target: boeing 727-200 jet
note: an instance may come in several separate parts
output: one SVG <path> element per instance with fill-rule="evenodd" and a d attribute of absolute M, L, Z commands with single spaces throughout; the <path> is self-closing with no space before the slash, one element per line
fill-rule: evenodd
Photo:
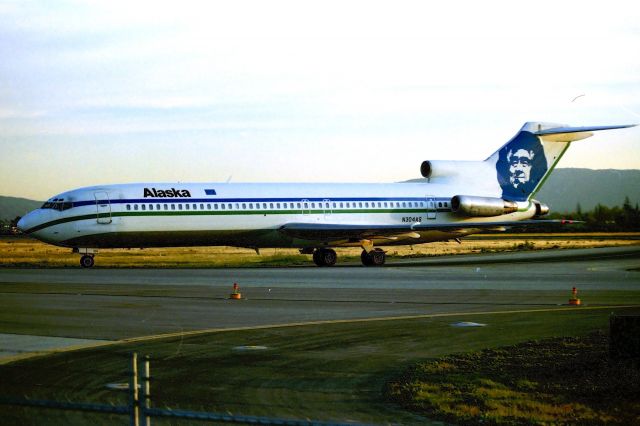
<path fill-rule="evenodd" d="M 586 127 L 570 127 L 558 124 L 531 122 L 525 124 L 513 138 L 484 161 L 423 161 L 420 172 L 428 181 L 421 183 L 363 184 L 225 183 L 147 183 L 94 186 L 72 190 L 52 197 L 42 207 L 27 214 L 18 223 L 19 230 L 47 243 L 71 248 L 82 255 L 80 262 L 83 267 L 93 267 L 95 253 L 102 248 L 130 248 L 196 246 L 225 246 L 248 247 L 253 249 L 282 247 L 299 248 L 302 254 L 311 254 L 317 266 L 333 266 L 337 259 L 334 247 L 362 247 L 362 264 L 369 266 L 384 265 L 386 256 L 380 246 L 409 245 L 455 239 L 487 230 L 503 230 L 514 227 L 559 221 L 538 220 L 550 211 L 547 206 L 533 198 L 572 142 L 590 137 L 596 131 L 626 128 L 634 125 Z"/>

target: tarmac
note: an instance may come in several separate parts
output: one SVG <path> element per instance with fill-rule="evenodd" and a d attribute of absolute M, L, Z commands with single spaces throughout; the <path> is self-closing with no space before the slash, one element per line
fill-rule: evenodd
<path fill-rule="evenodd" d="M 127 339 L 171 333 L 186 333 L 201 330 L 264 326 L 321 321 L 373 319 L 422 315 L 452 315 L 452 321 L 468 321 L 470 313 L 562 308 L 571 295 L 571 287 L 577 287 L 585 306 L 640 305 L 640 246 L 618 248 L 563 250 L 457 256 L 391 261 L 383 268 L 369 268 L 353 265 L 325 268 L 311 267 L 208 269 L 0 269 L 0 364 L 27 356 Z M 234 281 L 240 285 L 241 300 L 229 300 Z"/>

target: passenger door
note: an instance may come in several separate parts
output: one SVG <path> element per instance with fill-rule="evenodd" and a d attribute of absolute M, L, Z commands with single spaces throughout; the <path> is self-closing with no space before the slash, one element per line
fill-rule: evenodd
<path fill-rule="evenodd" d="M 100 192 L 95 192 L 94 195 L 96 201 L 97 215 L 97 224 L 108 224 L 112 223 L 112 217 L 111 206 L 109 196 L 107 192 L 102 191 Z"/>

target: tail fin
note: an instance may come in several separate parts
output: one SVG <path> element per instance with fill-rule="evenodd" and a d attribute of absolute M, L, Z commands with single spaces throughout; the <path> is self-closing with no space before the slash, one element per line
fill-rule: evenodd
<path fill-rule="evenodd" d="M 570 127 L 565 125 L 550 123 L 527 122 L 514 137 L 485 161 L 494 164 L 496 168 L 498 182 L 503 191 L 502 198 L 514 201 L 525 201 L 538 191 L 572 142 L 590 137 L 596 131 L 626 128 L 636 126 L 631 125 L 585 127 Z"/>

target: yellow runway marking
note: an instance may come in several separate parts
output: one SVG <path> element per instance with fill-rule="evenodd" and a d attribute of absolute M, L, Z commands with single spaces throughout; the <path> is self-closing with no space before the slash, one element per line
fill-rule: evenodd
<path fill-rule="evenodd" d="M 612 309 L 640 308 L 640 305 L 608 305 L 606 306 L 590 306 L 547 308 L 519 310 L 472 312 L 441 313 L 383 317 L 365 318 L 357 319 L 325 320 L 279 324 L 273 324 L 227 328 L 217 328 L 143 336 L 112 341 L 99 342 L 94 344 L 80 345 L 38 352 L 28 353 L 0 359 L 0 365 L 8 364 L 12 362 L 44 356 L 65 353 L 79 350 L 92 349 L 125 344 L 136 343 L 175 338 L 181 338 L 228 332 L 232 332 L 295 327 L 337 324 L 362 323 L 386 321 L 438 318 L 461 316 L 492 315 L 528 313 L 582 311 Z"/>

